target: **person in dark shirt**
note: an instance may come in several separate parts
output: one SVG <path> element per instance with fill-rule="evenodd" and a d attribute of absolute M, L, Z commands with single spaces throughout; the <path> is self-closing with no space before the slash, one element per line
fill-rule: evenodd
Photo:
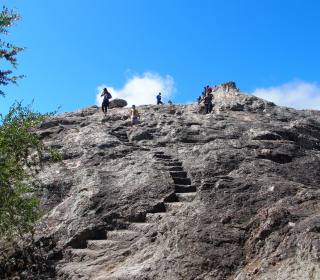
<path fill-rule="evenodd" d="M 206 114 L 211 113 L 213 106 L 212 102 L 213 96 L 211 93 L 207 92 L 206 97 L 205 95 L 204 100 L 205 110 Z"/>
<path fill-rule="evenodd" d="M 164 103 L 161 101 L 161 92 L 159 92 L 159 93 L 156 98 L 157 98 L 157 105 L 162 104 Z"/>
<path fill-rule="evenodd" d="M 107 110 L 109 106 L 109 99 L 113 98 L 112 97 L 110 93 L 107 89 L 108 88 L 104 88 L 102 93 L 101 96 L 102 98 L 103 96 L 102 109 L 102 110 L 105 115 L 107 114 Z"/>

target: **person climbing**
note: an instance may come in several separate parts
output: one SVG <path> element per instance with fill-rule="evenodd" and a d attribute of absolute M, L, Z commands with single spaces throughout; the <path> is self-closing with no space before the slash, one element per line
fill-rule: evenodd
<path fill-rule="evenodd" d="M 213 106 L 212 102 L 213 96 L 211 93 L 207 92 L 206 97 L 205 95 L 204 100 L 205 110 L 206 114 L 211 113 Z"/>
<path fill-rule="evenodd" d="M 204 98 L 206 96 L 207 88 L 206 86 L 205 86 L 202 92 L 202 98 Z"/>
<path fill-rule="evenodd" d="M 159 93 L 156 98 L 157 98 L 157 105 L 162 104 L 164 103 L 161 101 L 161 92 L 159 92 Z"/>
<path fill-rule="evenodd" d="M 173 102 L 170 100 L 168 101 L 169 109 L 169 110 L 173 110 L 174 108 Z"/>
<path fill-rule="evenodd" d="M 104 88 L 102 93 L 101 96 L 102 97 L 103 97 L 102 107 L 102 111 L 105 115 L 107 114 L 107 110 L 109 106 L 109 99 L 111 99 L 112 98 L 111 93 L 106 89 L 108 88 Z"/>
<path fill-rule="evenodd" d="M 138 124 L 140 120 L 140 115 L 138 111 L 135 106 L 136 105 L 132 105 L 132 108 L 130 112 L 131 120 L 132 125 Z"/>
<path fill-rule="evenodd" d="M 202 100 L 202 96 L 199 96 L 197 99 L 198 105 L 200 105 Z"/>

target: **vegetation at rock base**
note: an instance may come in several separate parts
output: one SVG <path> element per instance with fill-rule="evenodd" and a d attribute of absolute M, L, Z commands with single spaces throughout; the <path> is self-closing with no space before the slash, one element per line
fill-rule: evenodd
<path fill-rule="evenodd" d="M 39 125 L 48 114 L 44 115 L 34 112 L 30 106 L 23 107 L 21 103 L 16 103 L 11 106 L 7 115 L 0 115 L 0 239 L 12 240 L 19 236 L 32 231 L 33 225 L 40 215 L 38 199 L 36 193 L 35 183 L 31 183 L 32 176 L 38 171 L 41 166 L 41 160 L 42 154 L 45 149 L 41 140 L 34 132 L 34 128 Z M 14 45 L 0 38 L 0 60 L 2 63 L 0 73 L 0 86 L 5 86 L 11 83 L 16 83 L 17 79 L 23 77 L 13 75 L 13 71 L 7 68 L 16 68 L 17 64 L 17 54 L 24 49 Z M 4 7 L 0 12 L 0 35 L 4 36 L 8 34 L 10 28 L 16 21 L 20 19 L 20 15 L 14 11 Z M 52 158 L 54 159 L 58 157 L 53 151 Z M 0 90 L 0 95 L 4 95 L 3 90 Z"/>
<path fill-rule="evenodd" d="M 18 275 L 23 279 L 40 279 L 39 273 L 45 272 L 54 273 L 47 261 L 43 256 L 44 248 L 52 248 L 53 244 L 50 239 L 43 241 L 35 241 L 33 234 L 35 223 L 40 217 L 42 213 L 39 203 L 39 198 L 37 182 L 34 178 L 36 174 L 40 171 L 43 159 L 43 154 L 49 152 L 50 158 L 54 161 L 59 160 L 60 156 L 58 152 L 54 150 L 48 150 L 44 145 L 40 138 L 35 132 L 35 130 L 49 114 L 44 115 L 33 111 L 31 106 L 22 106 L 21 103 L 15 103 L 10 109 L 7 115 L 1 116 L 0 123 L 0 245 L 1 249 L 0 256 L 0 279 L 6 279 L 12 277 L 12 275 Z"/>
<path fill-rule="evenodd" d="M 44 116 L 38 113 L 33 112 L 30 107 L 24 107 L 19 103 L 12 105 L 8 114 L 1 118 L 0 135 L 0 238 L 11 238 L 31 231 L 33 223 L 39 218 L 39 207 L 35 192 L 35 185 L 29 180 L 39 169 L 44 146 L 38 136 L 31 131 L 36 126 L 43 120 Z"/>

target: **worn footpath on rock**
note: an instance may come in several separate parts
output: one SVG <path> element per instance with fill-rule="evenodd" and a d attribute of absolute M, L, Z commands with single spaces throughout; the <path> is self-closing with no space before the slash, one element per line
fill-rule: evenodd
<path fill-rule="evenodd" d="M 61 161 L 53 163 L 49 161 L 39 175 L 42 189 L 41 202 L 47 212 L 38 231 L 38 238 L 53 238 L 56 242 L 55 254 L 47 252 L 55 267 L 55 279 L 136 280 L 149 279 L 181 279 L 185 280 L 232 279 L 320 279 L 319 259 L 320 255 L 320 113 L 316 111 L 302 111 L 281 107 L 253 96 L 234 92 L 226 93 L 220 91 L 213 96 L 215 105 L 212 114 L 202 115 L 197 105 L 153 106 L 140 106 L 141 124 L 131 127 L 127 108 L 110 109 L 106 118 L 96 106 L 58 116 L 45 121 L 37 131 L 47 145 L 60 151 L 63 157 Z"/>

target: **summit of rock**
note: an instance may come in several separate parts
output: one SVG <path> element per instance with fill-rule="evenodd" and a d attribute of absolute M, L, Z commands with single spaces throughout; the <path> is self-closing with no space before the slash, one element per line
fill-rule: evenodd
<path fill-rule="evenodd" d="M 55 250 L 60 257 L 54 259 L 55 272 L 54 279 L 116 279 L 120 280 L 163 279 L 200 280 L 221 279 L 320 279 L 319 259 L 320 255 L 320 115 L 318 111 L 298 110 L 282 107 L 250 95 L 237 92 L 214 92 L 214 111 L 207 115 L 201 114 L 198 105 L 149 105 L 138 107 L 142 122 L 132 128 L 127 107 L 111 109 L 105 118 L 99 108 L 95 106 L 47 119 L 37 131 L 47 146 L 57 149 L 62 154 L 62 160 L 54 163 L 48 160 L 38 178 L 41 183 L 41 203 L 48 211 L 42 220 L 46 227 L 38 230 L 38 238 L 53 238 L 56 242 Z"/>

